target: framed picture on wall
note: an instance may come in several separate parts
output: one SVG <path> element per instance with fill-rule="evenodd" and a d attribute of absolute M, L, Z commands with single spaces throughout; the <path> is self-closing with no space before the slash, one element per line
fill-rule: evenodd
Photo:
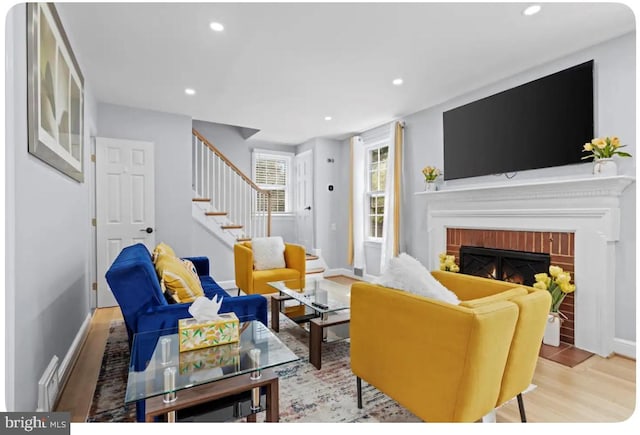
<path fill-rule="evenodd" d="M 84 102 L 84 80 L 57 12 L 53 3 L 28 3 L 27 12 L 28 108 L 28 149 L 30 153 L 65 174 L 79 182 L 83 182 L 84 139 L 83 124 Z"/>

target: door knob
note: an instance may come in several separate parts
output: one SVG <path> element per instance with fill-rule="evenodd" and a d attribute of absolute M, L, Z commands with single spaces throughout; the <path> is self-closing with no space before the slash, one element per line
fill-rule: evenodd
<path fill-rule="evenodd" d="M 311 210 L 311 206 L 308 206 L 303 209 L 305 210 L 309 210 L 310 211 Z"/>
<path fill-rule="evenodd" d="M 147 229 L 140 229 L 140 231 L 143 231 L 149 234 L 153 233 L 153 228 L 149 227 L 145 228 Z"/>

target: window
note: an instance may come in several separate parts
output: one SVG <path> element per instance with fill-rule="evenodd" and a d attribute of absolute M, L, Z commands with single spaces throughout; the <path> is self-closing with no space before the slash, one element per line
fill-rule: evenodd
<path fill-rule="evenodd" d="M 367 149 L 367 168 L 366 195 L 367 207 L 365 211 L 366 221 L 366 233 L 369 239 L 377 240 L 382 238 L 382 234 L 384 222 L 384 212 L 385 192 L 387 168 L 387 160 L 389 147 L 386 143 L 382 143 Z"/>
<path fill-rule="evenodd" d="M 291 158 L 292 154 L 286 153 L 279 153 L 271 151 L 260 151 L 256 150 L 253 154 L 253 177 L 254 181 L 260 188 L 270 191 L 271 195 L 271 213 L 283 213 L 290 212 L 290 191 L 291 181 L 290 176 Z M 258 195 L 257 204 L 257 212 L 267 212 L 267 200 L 266 196 Z"/>

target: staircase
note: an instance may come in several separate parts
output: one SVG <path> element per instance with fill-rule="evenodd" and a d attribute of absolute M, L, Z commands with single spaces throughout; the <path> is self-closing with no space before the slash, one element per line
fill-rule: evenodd
<path fill-rule="evenodd" d="M 256 237 L 266 237 L 271 235 L 271 201 L 270 192 L 259 187 L 211 143 L 196 130 L 192 128 L 192 215 L 196 220 L 230 248 L 237 242 L 248 241 Z M 307 253 L 306 264 L 306 271 L 308 275 L 324 273 L 327 267 L 318 250 L 313 253 Z"/>
<path fill-rule="evenodd" d="M 319 255 L 306 253 L 306 274 L 309 275 L 323 274 L 327 268 L 327 266 L 323 259 Z"/>
<path fill-rule="evenodd" d="M 270 192 L 259 187 L 204 137 L 197 130 L 192 129 L 192 214 L 195 219 L 231 248 L 237 242 L 250 240 L 255 237 L 271 236 L 271 201 Z"/>

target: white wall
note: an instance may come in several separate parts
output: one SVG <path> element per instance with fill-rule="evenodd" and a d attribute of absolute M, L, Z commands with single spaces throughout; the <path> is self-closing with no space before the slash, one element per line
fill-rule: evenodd
<path fill-rule="evenodd" d="M 191 214 L 191 118 L 186 116 L 102 103 L 98 107 L 98 136 L 154 142 L 154 149 L 156 242 L 164 242 L 172 246 L 178 255 L 187 256 L 192 254 L 191 237 L 191 228 L 193 221 Z"/>
<path fill-rule="evenodd" d="M 13 7 L 7 16 L 6 51 L 6 165 L 8 169 L 6 181 L 6 231 L 11 234 L 6 241 L 7 275 L 6 322 L 7 334 L 6 361 L 7 410 L 32 411 L 37 407 L 37 382 L 54 354 L 62 361 L 90 311 L 91 253 L 90 203 L 91 173 L 83 184 L 75 181 L 28 153 L 27 125 L 26 16 L 25 3 Z M 90 89 L 90 84 L 85 78 L 85 146 L 84 165 L 85 171 L 91 171 L 89 159 L 89 137 L 95 134 L 96 105 Z M 59 11 L 64 26 L 65 19 L 63 11 Z M 79 57 L 78 62 L 82 70 L 83 62 Z M 73 35 L 68 35 L 73 47 Z"/>
<path fill-rule="evenodd" d="M 415 256 L 425 264 L 431 263 L 427 250 L 423 203 L 415 198 L 414 193 L 425 189 L 421 169 L 428 164 L 443 168 L 443 146 L 442 115 L 444 111 L 516 86 L 591 59 L 595 61 L 594 77 L 595 99 L 595 135 L 617 135 L 628 146 L 627 150 L 633 155 L 633 159 L 619 159 L 620 174 L 635 175 L 637 154 L 635 140 L 636 135 L 635 122 L 636 117 L 635 100 L 635 34 L 629 34 L 540 66 L 511 78 L 462 96 L 456 97 L 441 105 L 406 116 L 404 176 L 406 182 L 403 197 L 402 242 L 410 254 Z M 616 278 L 616 337 L 627 340 L 635 341 L 635 309 L 636 303 L 635 288 L 635 188 L 631 188 L 622 198 L 622 217 L 624 222 L 616 252 L 618 262 L 622 262 L 629 267 L 619 268 L 625 272 Z M 588 176 L 592 168 L 590 162 L 576 165 L 519 172 L 512 181 L 494 176 L 489 176 L 447 181 L 443 188 L 501 181 L 506 185 L 525 179 Z"/>

